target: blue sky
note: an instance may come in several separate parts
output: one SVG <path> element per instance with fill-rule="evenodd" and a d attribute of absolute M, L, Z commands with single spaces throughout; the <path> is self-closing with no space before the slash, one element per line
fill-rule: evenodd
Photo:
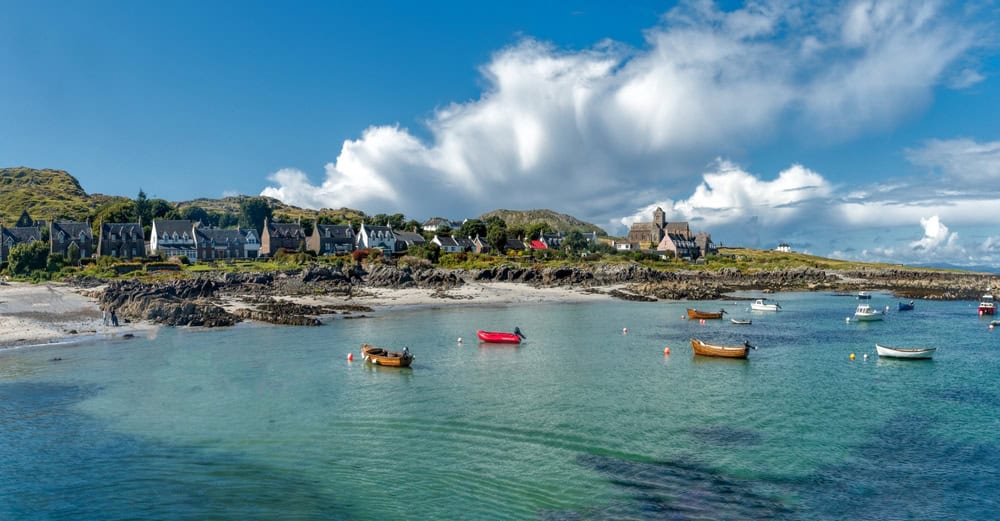
<path fill-rule="evenodd" d="M 0 165 L 64 169 L 76 176 L 87 191 L 132 196 L 139 190 L 174 201 L 239 193 L 269 195 L 303 207 L 351 207 L 370 213 L 401 212 L 415 219 L 471 217 L 496 208 L 547 208 L 575 215 L 619 234 L 657 206 L 724 244 L 769 248 L 784 240 L 800 251 L 851 259 L 997 265 L 1000 261 L 1000 143 L 997 26 L 1000 10 L 995 2 L 958 3 L 885 1 L 825 2 L 458 2 L 0 2 Z"/>

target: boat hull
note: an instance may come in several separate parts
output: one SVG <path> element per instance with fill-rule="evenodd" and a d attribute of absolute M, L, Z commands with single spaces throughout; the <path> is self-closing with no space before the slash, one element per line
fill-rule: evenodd
<path fill-rule="evenodd" d="M 876 344 L 876 350 L 880 358 L 881 357 L 907 359 L 931 359 L 937 348 L 895 348 Z"/>
<path fill-rule="evenodd" d="M 476 332 L 480 341 L 487 343 L 518 344 L 521 344 L 521 339 L 516 333 L 502 332 L 492 332 L 480 330 Z"/>
<path fill-rule="evenodd" d="M 995 310 L 996 310 L 995 306 L 986 306 L 980 305 L 978 309 L 980 315 L 995 315 Z"/>
<path fill-rule="evenodd" d="M 779 309 L 777 305 L 771 304 L 751 304 L 751 310 L 756 311 L 778 311 Z"/>
<path fill-rule="evenodd" d="M 391 351 L 378 347 L 366 344 L 362 344 L 362 356 L 365 361 L 377 365 L 392 367 L 409 367 L 414 359 L 413 355 Z"/>
<path fill-rule="evenodd" d="M 870 321 L 879 321 L 883 320 L 883 313 L 878 312 L 871 314 L 866 313 L 862 314 L 855 313 L 854 317 L 855 321 L 867 322 Z"/>
<path fill-rule="evenodd" d="M 746 320 L 730 319 L 731 323 L 735 325 L 750 325 L 752 324 L 752 320 Z"/>
<path fill-rule="evenodd" d="M 898 309 L 899 311 L 903 311 L 914 310 L 914 304 L 912 303 L 898 303 Z"/>
<path fill-rule="evenodd" d="M 691 319 L 722 319 L 723 315 L 723 311 L 715 312 L 706 312 L 695 309 L 688 308 L 687 311 L 688 317 Z"/>
<path fill-rule="evenodd" d="M 729 346 L 708 344 L 698 339 L 692 338 L 691 343 L 695 355 L 715 357 L 745 359 L 748 357 L 749 347 L 745 345 L 737 346 Z"/>

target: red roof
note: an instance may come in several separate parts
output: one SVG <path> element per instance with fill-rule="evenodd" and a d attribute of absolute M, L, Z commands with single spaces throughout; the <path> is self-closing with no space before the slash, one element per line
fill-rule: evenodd
<path fill-rule="evenodd" d="M 533 249 L 548 249 L 546 244 L 539 240 L 532 240 L 529 246 Z"/>

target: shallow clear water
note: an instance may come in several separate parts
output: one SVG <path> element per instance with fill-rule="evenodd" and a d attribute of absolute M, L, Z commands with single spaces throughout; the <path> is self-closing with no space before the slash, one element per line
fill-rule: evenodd
<path fill-rule="evenodd" d="M 155 338 L 0 351 L 0 519 L 750 519 L 989 519 L 1000 510 L 999 418 L 1000 331 L 991 331 L 970 302 L 918 302 L 915 312 L 891 313 L 883 323 L 845 323 L 857 303 L 852 298 L 794 292 L 775 296 L 783 312 L 749 312 L 747 302 L 542 304 L 406 311 L 312 328 L 244 326 L 214 331 L 162 329 Z M 747 362 L 693 357 L 688 340 L 692 335 L 720 343 L 750 342 L 759 346 Z M 361 342 L 397 348 L 407 345 L 417 357 L 411 369 L 379 368 L 359 362 Z M 878 360 L 873 343 L 939 347 L 934 361 Z M 519 347 L 487 346 L 475 342 L 475 329 L 510 330 L 516 325 L 526 333 L 529 342 Z M 682 320 L 688 305 L 754 319 L 752 326 Z M 890 296 L 875 294 L 873 307 L 896 306 Z"/>

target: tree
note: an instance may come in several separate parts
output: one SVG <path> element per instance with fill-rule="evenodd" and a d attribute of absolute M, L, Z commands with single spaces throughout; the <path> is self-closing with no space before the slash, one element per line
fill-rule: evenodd
<path fill-rule="evenodd" d="M 39 241 L 31 241 L 33 242 L 15 245 L 10 251 L 8 256 L 9 264 L 8 268 L 11 273 L 21 275 L 27 275 L 36 270 L 42 270 L 46 268 L 49 252 L 49 248 L 46 243 Z"/>
<path fill-rule="evenodd" d="M 273 212 L 266 198 L 260 197 L 252 197 L 241 201 L 240 208 L 239 225 L 244 228 L 252 228 L 256 230 L 259 235 L 263 233 L 264 219 L 269 219 L 273 216 Z"/>
<path fill-rule="evenodd" d="M 170 219 L 181 218 L 172 204 L 163 199 L 158 198 L 149 200 L 149 207 L 150 219 Z"/>
<path fill-rule="evenodd" d="M 540 238 L 541 234 L 551 232 L 552 230 L 549 224 L 545 222 L 536 222 L 531 224 L 527 226 L 526 235 L 529 240 L 536 240 Z"/>
<path fill-rule="evenodd" d="M 507 234 L 506 225 L 503 220 L 497 218 L 497 220 L 489 223 L 487 226 L 487 231 L 486 238 L 489 245 L 497 252 L 501 254 L 505 253 L 506 251 Z"/>
<path fill-rule="evenodd" d="M 211 225 L 209 213 L 204 208 L 194 205 L 183 207 L 179 212 L 181 219 L 194 221 L 198 221 L 206 225 Z"/>
<path fill-rule="evenodd" d="M 76 242 L 72 242 L 67 249 L 67 257 L 69 262 L 73 265 L 78 265 L 80 260 L 81 252 L 79 247 Z"/>
<path fill-rule="evenodd" d="M 581 232 L 574 230 L 569 233 L 563 240 L 561 245 L 561 249 L 568 252 L 578 253 L 583 252 L 588 250 L 588 242 Z"/>
<path fill-rule="evenodd" d="M 459 230 L 460 237 L 466 237 L 473 238 L 477 236 L 485 237 L 487 233 L 487 227 L 485 223 L 478 219 L 467 219 L 461 226 Z"/>
<path fill-rule="evenodd" d="M 140 189 L 135 201 L 135 209 L 137 217 L 145 224 L 147 223 L 152 224 L 152 217 L 150 205 L 145 193 L 140 187 Z"/>
<path fill-rule="evenodd" d="M 452 236 L 452 229 L 446 225 L 442 225 L 438 227 L 436 234 L 442 237 L 448 237 Z"/>

